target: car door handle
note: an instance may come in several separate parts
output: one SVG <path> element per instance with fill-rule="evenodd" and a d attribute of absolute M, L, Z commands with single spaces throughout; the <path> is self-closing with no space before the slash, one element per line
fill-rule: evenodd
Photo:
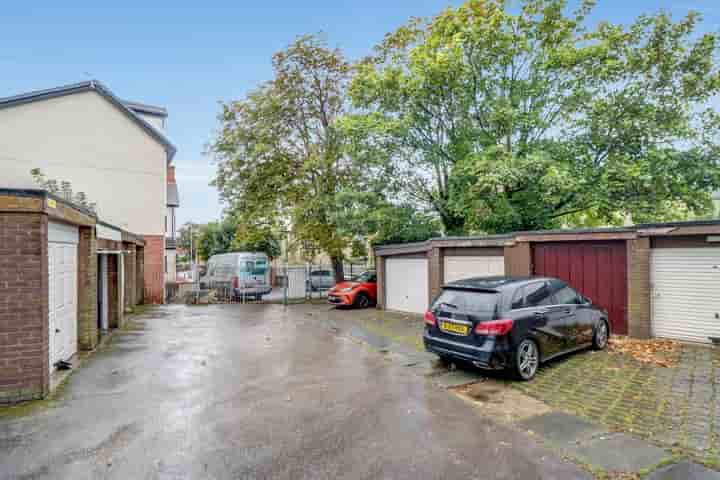
<path fill-rule="evenodd" d="M 536 311 L 534 314 L 536 318 L 541 318 L 539 319 L 545 318 L 546 312 L 544 311 Z"/>

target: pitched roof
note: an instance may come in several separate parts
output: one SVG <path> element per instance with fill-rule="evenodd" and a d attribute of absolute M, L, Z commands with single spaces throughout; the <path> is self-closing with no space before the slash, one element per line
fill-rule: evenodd
<path fill-rule="evenodd" d="M 164 107 L 151 105 L 133 101 L 123 100 L 122 102 L 129 108 L 136 113 L 140 113 L 159 116 L 163 117 L 167 117 L 168 115 L 167 109 Z"/>
<path fill-rule="evenodd" d="M 100 82 L 96 80 L 90 80 L 82 82 L 43 90 L 38 90 L 17 95 L 0 98 L 0 109 L 8 108 L 28 103 L 79 93 L 90 91 L 94 91 L 105 98 L 129 118 L 149 134 L 155 140 L 162 145 L 167 153 L 168 162 L 171 161 L 177 150 L 165 134 L 140 117 L 131 107 L 117 97 L 106 87 Z M 138 111 L 139 109 L 142 104 L 138 104 Z M 148 109 L 150 106 L 144 105 Z"/>

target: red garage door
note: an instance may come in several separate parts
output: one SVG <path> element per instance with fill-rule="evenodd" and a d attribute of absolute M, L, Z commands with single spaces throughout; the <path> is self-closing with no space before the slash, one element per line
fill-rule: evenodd
<path fill-rule="evenodd" d="M 607 309 L 613 333 L 627 334 L 627 270 L 626 245 L 624 241 L 613 241 L 601 242 L 587 241 L 585 242 L 571 242 L 535 243 L 533 249 L 533 270 L 535 275 L 549 276 L 562 279 L 603 308 Z"/>

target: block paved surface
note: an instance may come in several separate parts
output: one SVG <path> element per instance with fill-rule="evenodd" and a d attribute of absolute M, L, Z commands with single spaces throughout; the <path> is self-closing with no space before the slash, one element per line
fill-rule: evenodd
<path fill-rule="evenodd" d="M 128 321 L 128 328 L 74 374 L 57 401 L 28 415 L 0 417 L 0 478 L 36 479 L 275 478 L 299 479 L 390 478 L 572 479 L 589 477 L 528 436 L 478 415 L 472 406 L 444 391 L 423 375 L 407 375 L 408 369 L 368 346 L 340 335 L 312 320 L 313 312 L 302 307 L 256 305 L 180 306 L 158 307 Z"/>
<path fill-rule="evenodd" d="M 710 465 L 720 465 L 720 348 L 683 344 L 671 360 L 672 366 L 668 368 L 644 364 L 627 355 L 607 352 L 583 351 L 563 357 L 542 366 L 533 382 L 508 381 L 506 376 L 492 372 L 473 371 L 478 377 L 487 376 L 516 388 L 557 410 L 571 413 L 608 430 L 627 433 L 669 450 L 679 456 L 687 456 Z M 385 337 L 410 349 L 422 350 L 422 331 L 424 327 L 422 317 L 382 311 L 366 310 L 347 312 L 350 322 L 361 326 L 376 335 Z"/>
<path fill-rule="evenodd" d="M 642 438 L 657 445 L 711 464 L 717 464 L 720 459 L 720 373 L 720 353 L 715 349 L 684 344 L 677 354 L 676 364 L 670 368 L 651 366 L 639 362 L 628 356 L 603 352 L 586 352 L 559 359 L 540 369 L 538 377 L 532 382 L 514 384 L 515 387 L 555 408 L 572 413 L 613 430 L 625 432 Z"/>

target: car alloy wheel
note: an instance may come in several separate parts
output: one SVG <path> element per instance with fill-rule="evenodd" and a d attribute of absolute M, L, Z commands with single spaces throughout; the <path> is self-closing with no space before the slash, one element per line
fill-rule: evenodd
<path fill-rule="evenodd" d="M 368 307 L 369 303 L 369 300 L 367 296 L 363 294 L 359 294 L 357 303 L 359 308 L 364 308 Z"/>
<path fill-rule="evenodd" d="M 517 348 L 516 360 L 517 364 L 516 368 L 518 374 L 522 380 L 529 380 L 533 378 L 537 371 L 539 363 L 539 353 L 536 344 L 531 340 L 524 340 Z"/>
<path fill-rule="evenodd" d="M 607 323 L 603 320 L 601 320 L 598 325 L 595 332 L 594 343 L 594 347 L 598 350 L 602 350 L 607 346 L 608 338 L 608 330 Z"/>

